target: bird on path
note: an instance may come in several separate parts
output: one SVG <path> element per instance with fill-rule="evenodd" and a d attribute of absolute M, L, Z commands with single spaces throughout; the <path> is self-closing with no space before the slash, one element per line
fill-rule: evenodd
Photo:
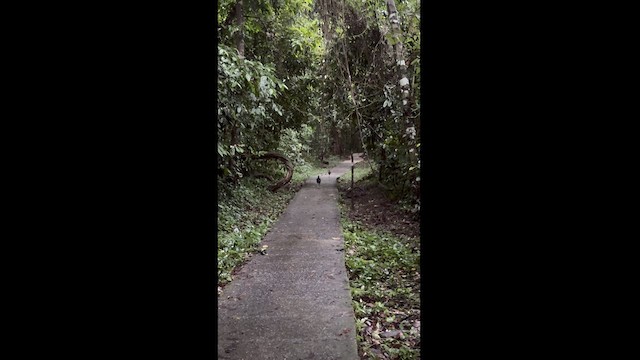
<path fill-rule="evenodd" d="M 331 175 L 331 172 L 329 168 L 328 173 L 328 175 Z"/>
<path fill-rule="evenodd" d="M 320 184 L 321 183 L 321 179 L 319 174 L 316 180 L 317 184 Z"/>

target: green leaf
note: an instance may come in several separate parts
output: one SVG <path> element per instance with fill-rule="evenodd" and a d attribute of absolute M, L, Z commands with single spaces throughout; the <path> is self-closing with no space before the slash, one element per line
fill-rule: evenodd
<path fill-rule="evenodd" d="M 229 154 L 228 153 L 228 152 L 224 150 L 223 145 L 220 143 L 218 143 L 217 150 L 218 150 L 218 154 L 223 157 Z"/>

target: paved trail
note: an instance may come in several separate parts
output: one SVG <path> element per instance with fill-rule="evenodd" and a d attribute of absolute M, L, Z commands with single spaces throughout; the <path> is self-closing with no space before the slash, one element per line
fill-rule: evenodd
<path fill-rule="evenodd" d="M 267 255 L 255 255 L 240 271 L 231 283 L 227 285 L 218 300 L 218 358 L 223 359 L 347 359 L 358 359 L 355 337 L 355 323 L 344 260 L 343 239 L 339 222 L 339 211 L 337 205 L 336 177 L 349 172 L 352 162 L 348 160 L 331 169 L 331 176 L 325 172 L 321 177 L 321 185 L 316 184 L 317 174 L 308 179 L 271 230 L 262 241 L 262 245 L 268 245 Z M 354 162 L 362 161 L 359 154 L 354 154 Z"/>

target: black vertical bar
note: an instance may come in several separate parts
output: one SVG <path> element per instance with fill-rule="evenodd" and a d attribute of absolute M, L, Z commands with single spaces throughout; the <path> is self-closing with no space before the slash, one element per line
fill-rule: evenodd
<path fill-rule="evenodd" d="M 350 189 L 351 195 L 351 207 L 353 210 L 354 206 L 354 198 L 353 194 L 354 186 L 354 167 L 352 164 L 351 171 L 351 191 Z"/>
<path fill-rule="evenodd" d="M 351 187 L 353 190 L 354 182 L 354 166 L 352 166 L 351 169 Z"/>

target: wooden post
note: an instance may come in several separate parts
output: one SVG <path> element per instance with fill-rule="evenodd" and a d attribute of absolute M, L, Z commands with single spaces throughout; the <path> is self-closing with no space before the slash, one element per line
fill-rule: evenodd
<path fill-rule="evenodd" d="M 351 171 L 351 187 L 350 191 L 351 193 L 351 207 L 353 210 L 354 206 L 354 198 L 353 194 L 354 186 L 354 167 L 352 164 Z"/>
<path fill-rule="evenodd" d="M 351 169 L 351 189 L 353 189 L 354 185 L 354 166 L 352 166 Z"/>

